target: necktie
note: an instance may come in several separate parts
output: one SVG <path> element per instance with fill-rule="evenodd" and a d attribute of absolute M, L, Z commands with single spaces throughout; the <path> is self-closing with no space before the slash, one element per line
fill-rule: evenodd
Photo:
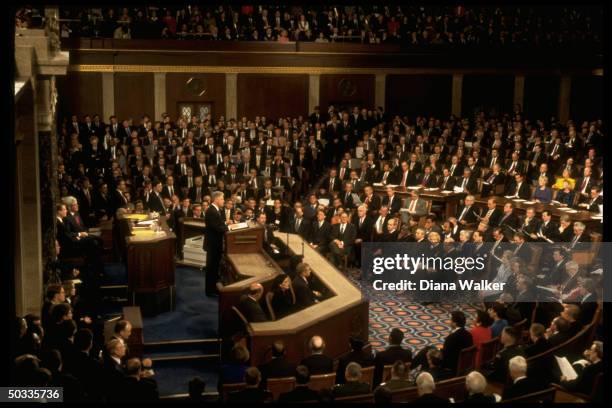
<path fill-rule="evenodd" d="M 488 178 L 487 182 L 490 184 L 493 183 L 495 176 L 495 174 L 491 174 L 492 175 Z"/>
<path fill-rule="evenodd" d="M 454 174 L 454 172 L 456 165 L 452 164 L 454 165 L 452 165 L 450 170 L 451 174 Z"/>
<path fill-rule="evenodd" d="M 584 195 L 585 191 L 588 181 L 588 177 L 586 178 L 584 178 L 582 183 L 581 186 L 580 190 Z"/>
<path fill-rule="evenodd" d="M 297 220 L 296 218 L 295 229 L 297 233 L 299 230 L 300 225 L 301 221 L 302 220 L 298 218 Z"/>
<path fill-rule="evenodd" d="M 520 188 L 522 184 L 523 183 L 518 183 L 520 184 L 517 184 L 517 186 L 515 194 L 518 198 L 519 195 Z"/>
<path fill-rule="evenodd" d="M 490 209 L 487 213 L 486 217 L 485 218 L 489 219 L 492 214 L 494 210 L 495 209 Z"/>
<path fill-rule="evenodd" d="M 345 228 L 345 224 L 341 224 L 340 233 L 342 235 L 344 234 Z"/>
<path fill-rule="evenodd" d="M 361 219 L 360 217 L 359 226 L 361 229 L 364 220 L 363 216 Z"/>
<path fill-rule="evenodd" d="M 334 184 L 334 179 L 333 177 L 330 181 L 330 190 L 334 191 L 333 190 Z"/>
<path fill-rule="evenodd" d="M 465 190 L 468 179 L 466 178 L 464 178 L 462 184 L 462 189 L 464 189 Z"/>
<path fill-rule="evenodd" d="M 385 172 L 383 178 L 383 182 L 386 182 L 388 176 L 388 172 Z"/>
<path fill-rule="evenodd" d="M 554 156 L 558 147 L 558 144 L 555 144 L 551 153 L 551 156 Z"/>
<path fill-rule="evenodd" d="M 423 185 L 421 186 L 425 186 L 427 183 L 427 182 L 429 175 L 425 175 L 423 179 L 421 184 Z"/>
<path fill-rule="evenodd" d="M 81 220 L 80 215 L 78 215 L 74 218 L 76 218 L 77 224 L 77 225 L 81 226 L 82 222 L 81 224 Z"/>
<path fill-rule="evenodd" d="M 401 185 L 404 186 L 406 185 L 407 178 L 408 172 L 404 172 L 404 175 L 403 176 Z"/>
<path fill-rule="evenodd" d="M 383 221 L 382 217 L 379 217 L 378 221 L 377 222 L 377 231 L 378 233 L 382 233 L 382 227 Z"/>
<path fill-rule="evenodd" d="M 170 196 L 171 196 L 175 195 L 173 193 L 173 188 L 174 187 L 170 186 L 169 189 Z"/>
<path fill-rule="evenodd" d="M 511 166 L 509 170 L 509 172 L 512 172 L 514 170 L 516 163 L 517 162 L 512 162 Z"/>
<path fill-rule="evenodd" d="M 469 207 L 465 207 L 462 212 L 459 218 L 459 221 L 461 221 L 466 213 L 467 213 Z"/>
<path fill-rule="evenodd" d="M 410 205 L 409 212 L 414 212 L 416 206 L 417 200 L 412 200 Z"/>

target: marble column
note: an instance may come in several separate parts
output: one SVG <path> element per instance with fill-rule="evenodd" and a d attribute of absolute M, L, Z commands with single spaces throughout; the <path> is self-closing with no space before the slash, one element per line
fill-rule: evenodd
<path fill-rule="evenodd" d="M 233 118 L 234 119 L 238 120 L 237 103 L 237 73 L 227 73 L 225 77 L 226 87 L 226 112 L 225 116 L 226 120 Z"/>
<path fill-rule="evenodd" d="M 514 105 L 520 105 L 523 109 L 524 98 L 525 80 L 525 76 L 520 74 L 515 76 L 514 87 L 514 96 L 513 101 Z"/>
<path fill-rule="evenodd" d="M 103 111 L 103 116 L 102 120 L 107 123 L 111 123 L 109 117 L 115 115 L 115 106 L 114 83 L 114 73 L 102 73 L 102 89 Z"/>
<path fill-rule="evenodd" d="M 375 74 L 375 107 L 382 107 L 386 112 L 386 74 Z"/>
<path fill-rule="evenodd" d="M 569 119 L 570 115 L 570 109 L 571 87 L 571 77 L 568 75 L 562 75 L 560 82 L 559 98 L 558 113 L 558 120 L 563 123 Z"/>
<path fill-rule="evenodd" d="M 308 106 L 308 114 L 314 111 L 314 107 L 319 106 L 320 102 L 320 74 L 309 74 L 309 90 L 308 97 L 309 101 Z"/>
<path fill-rule="evenodd" d="M 454 116 L 460 117 L 462 113 L 462 94 L 463 78 L 463 74 L 453 74 L 452 81 L 452 103 L 451 112 Z"/>
<path fill-rule="evenodd" d="M 154 96 L 155 114 L 155 118 L 153 121 L 159 120 L 160 122 L 162 119 L 162 113 L 167 112 L 166 99 L 166 73 L 154 73 Z"/>

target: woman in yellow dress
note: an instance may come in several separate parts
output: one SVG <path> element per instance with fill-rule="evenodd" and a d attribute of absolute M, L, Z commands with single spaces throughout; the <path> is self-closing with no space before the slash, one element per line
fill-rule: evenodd
<path fill-rule="evenodd" d="M 566 180 L 569 184 L 572 191 L 575 187 L 576 180 L 570 177 L 570 173 L 567 169 L 562 172 L 562 177 L 558 178 L 557 178 L 555 183 L 552 187 L 553 189 L 562 190 L 564 187 L 564 183 Z"/>

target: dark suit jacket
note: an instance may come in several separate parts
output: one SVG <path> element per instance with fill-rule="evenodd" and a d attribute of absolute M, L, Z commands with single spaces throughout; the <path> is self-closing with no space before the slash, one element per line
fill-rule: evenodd
<path fill-rule="evenodd" d="M 311 233 L 309 239 L 311 243 L 321 246 L 325 247 L 328 245 L 332 227 L 330 223 L 326 220 L 325 220 L 322 225 L 319 229 L 319 222 L 315 219 L 312 224 Z"/>
<path fill-rule="evenodd" d="M 480 393 L 476 393 L 478 394 L 473 394 L 468 396 L 465 400 L 465 402 L 470 404 L 475 403 L 495 403 L 496 401 L 494 396 L 492 395 L 487 395 Z"/>
<path fill-rule="evenodd" d="M 471 176 L 467 178 L 467 180 L 464 191 L 470 194 L 475 194 L 477 191 L 477 186 L 478 188 L 476 176 L 472 175 L 469 175 Z M 456 180 L 455 186 L 460 187 L 462 187 L 464 182 L 464 177 L 458 177 Z"/>
<path fill-rule="evenodd" d="M 443 348 L 443 359 L 442 366 L 451 370 L 454 374 L 457 368 L 460 352 L 465 348 L 472 346 L 473 342 L 471 334 L 465 328 L 461 328 L 451 333 L 446 337 Z"/>
<path fill-rule="evenodd" d="M 260 371 L 262 376 L 262 382 L 260 386 L 264 389 L 267 388 L 267 378 L 281 378 L 295 376 L 295 372 L 296 366 L 290 363 L 284 358 L 271 358 L 273 359 L 266 363 L 259 366 Z"/>
<path fill-rule="evenodd" d="M 298 385 L 291 391 L 280 394 L 278 401 L 284 403 L 312 402 L 319 402 L 319 394 L 315 391 L 309 388 L 308 385 Z"/>
<path fill-rule="evenodd" d="M 498 352 L 492 362 L 487 367 L 483 369 L 483 374 L 491 381 L 506 383 L 508 372 L 508 364 L 510 359 L 519 355 L 524 355 L 522 347 L 518 345 L 505 347 Z"/>
<path fill-rule="evenodd" d="M 444 176 L 440 176 L 438 182 L 438 187 L 444 190 L 448 191 L 452 191 L 455 185 L 455 177 L 451 175 L 446 182 Z"/>
<path fill-rule="evenodd" d="M 327 355 L 321 354 L 314 354 L 316 355 L 311 355 L 303 359 L 300 363 L 300 365 L 305 365 L 309 370 L 311 375 L 324 374 L 333 373 L 333 359 Z"/>
<path fill-rule="evenodd" d="M 165 208 L 163 204 L 163 199 L 160 193 L 159 197 L 156 193 L 152 193 L 149 195 L 149 199 L 147 203 L 147 206 L 150 211 L 158 212 L 162 215 L 166 214 Z"/>
<path fill-rule="evenodd" d="M 249 322 L 264 322 L 269 320 L 260 305 L 260 304 L 247 295 L 243 295 L 238 306 L 238 308 L 245 317 Z"/>
<path fill-rule="evenodd" d="M 440 397 L 432 393 L 428 393 L 421 396 L 412 401 L 414 403 L 444 403 L 448 404 L 449 400 L 445 398 Z"/>
<path fill-rule="evenodd" d="M 373 382 L 375 386 L 381 383 L 384 379 L 382 378 L 385 364 L 386 365 L 394 364 L 398 360 L 405 362 L 412 362 L 412 353 L 409 349 L 405 349 L 398 345 L 391 345 L 385 350 L 377 353 L 375 357 L 375 369 L 374 373 Z"/>
<path fill-rule="evenodd" d="M 258 388 L 247 388 L 242 390 L 229 393 L 227 401 L 229 403 L 255 403 L 270 402 L 272 399 L 272 395 L 269 391 Z"/>
<path fill-rule="evenodd" d="M 374 365 L 374 355 L 369 351 L 362 350 L 358 351 L 352 351 L 346 355 L 341 357 L 338 362 L 336 377 L 336 384 L 343 384 L 346 382 L 345 375 L 345 370 L 348 364 L 352 362 L 356 362 L 363 368 L 370 367 Z"/>
<path fill-rule="evenodd" d="M 560 382 L 564 387 L 571 391 L 584 393 L 590 395 L 595 381 L 596 376 L 603 371 L 603 361 L 593 364 L 587 365 L 579 375 L 576 379 L 570 381 L 566 381 Z"/>
<path fill-rule="evenodd" d="M 332 389 L 332 397 L 337 398 L 367 394 L 371 393 L 370 384 L 361 382 L 349 382 L 335 385 Z"/>
<path fill-rule="evenodd" d="M 518 192 L 518 198 L 528 200 L 531 198 L 531 190 L 529 182 L 525 179 L 522 183 L 520 188 Z M 509 185 L 505 195 L 513 196 L 516 194 L 517 186 L 516 181 L 512 181 Z"/>
<path fill-rule="evenodd" d="M 371 241 L 372 237 L 373 219 L 369 216 L 367 214 L 360 228 L 359 223 L 359 218 L 357 217 L 353 218 L 353 223 L 355 227 L 356 231 L 356 239 L 361 239 L 365 242 Z"/>
<path fill-rule="evenodd" d="M 356 240 L 357 230 L 354 224 L 347 223 L 343 234 L 340 233 L 340 224 L 336 224 L 332 226 L 330 238 L 330 242 L 337 239 L 343 242 L 345 250 L 349 250 L 354 244 L 355 238 Z"/>
<path fill-rule="evenodd" d="M 530 377 L 525 377 L 506 387 L 503 392 L 502 396 L 502 400 L 506 400 L 526 395 L 544 389 L 541 383 Z"/>
<path fill-rule="evenodd" d="M 315 303 L 315 297 L 310 286 L 310 282 L 306 282 L 302 277 L 296 275 L 292 282 L 294 291 L 296 298 L 296 306 L 299 308 L 304 308 L 309 306 Z"/>
<path fill-rule="evenodd" d="M 207 251 L 212 251 L 221 258 L 222 247 L 224 235 L 228 228 L 225 224 L 220 212 L 211 204 L 208 208 L 205 214 L 205 221 L 206 225 L 205 232 L 205 246 Z"/>
<path fill-rule="evenodd" d="M 400 196 L 396 194 L 395 194 L 393 198 L 393 200 L 392 204 L 390 208 L 389 214 L 393 216 L 395 214 L 400 211 L 400 210 L 402 206 L 402 200 Z M 382 205 L 389 205 L 389 196 L 384 196 L 382 199 Z"/>
<path fill-rule="evenodd" d="M 473 204 L 465 213 L 461 219 L 460 218 L 465 207 L 462 207 L 458 210 L 457 215 L 457 221 L 461 221 L 462 220 L 469 224 L 472 224 L 478 221 L 477 216 L 476 208 Z"/>

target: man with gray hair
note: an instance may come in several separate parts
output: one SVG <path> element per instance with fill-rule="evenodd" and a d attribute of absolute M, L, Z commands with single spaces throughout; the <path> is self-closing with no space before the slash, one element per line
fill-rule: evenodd
<path fill-rule="evenodd" d="M 433 377 L 430 373 L 426 372 L 422 372 L 417 376 L 416 380 L 417 392 L 419 397 L 413 401 L 416 403 L 447 403 L 450 401 L 448 399 L 442 398 L 434 394 L 435 388 L 435 382 Z"/>
<path fill-rule="evenodd" d="M 306 357 L 300 363 L 308 368 L 311 375 L 333 373 L 333 359 L 330 357 L 324 354 L 325 346 L 325 342 L 321 336 L 315 335 L 309 341 L 308 345 L 310 352 L 310 356 Z"/>
<path fill-rule="evenodd" d="M 515 356 L 508 361 L 508 369 L 512 384 L 505 388 L 502 395 L 502 400 L 506 400 L 530 394 L 541 390 L 544 388 L 542 384 L 534 379 L 527 376 L 527 362 L 524 356 Z"/>
<path fill-rule="evenodd" d="M 228 227 L 224 221 L 221 211 L 224 207 L 224 196 L 222 191 L 216 191 L 211 194 L 211 204 L 206 211 L 205 218 L 205 225 L 206 223 L 204 246 L 207 254 L 206 265 L 206 296 L 213 296 L 217 293 L 216 284 L 219 278 L 219 267 L 223 252 L 224 235 L 228 231 Z"/>
<path fill-rule="evenodd" d="M 487 386 L 487 380 L 482 374 L 477 371 L 471 371 L 466 377 L 466 387 L 468 394 L 465 402 L 472 403 L 496 403 L 496 398 L 492 395 L 485 395 L 484 392 Z"/>
<path fill-rule="evenodd" d="M 345 373 L 346 383 L 335 385 L 332 389 L 332 395 L 334 398 L 368 394 L 371 392 L 371 388 L 370 384 L 361 381 L 361 372 L 362 368 L 357 362 L 351 362 L 346 366 Z"/>

